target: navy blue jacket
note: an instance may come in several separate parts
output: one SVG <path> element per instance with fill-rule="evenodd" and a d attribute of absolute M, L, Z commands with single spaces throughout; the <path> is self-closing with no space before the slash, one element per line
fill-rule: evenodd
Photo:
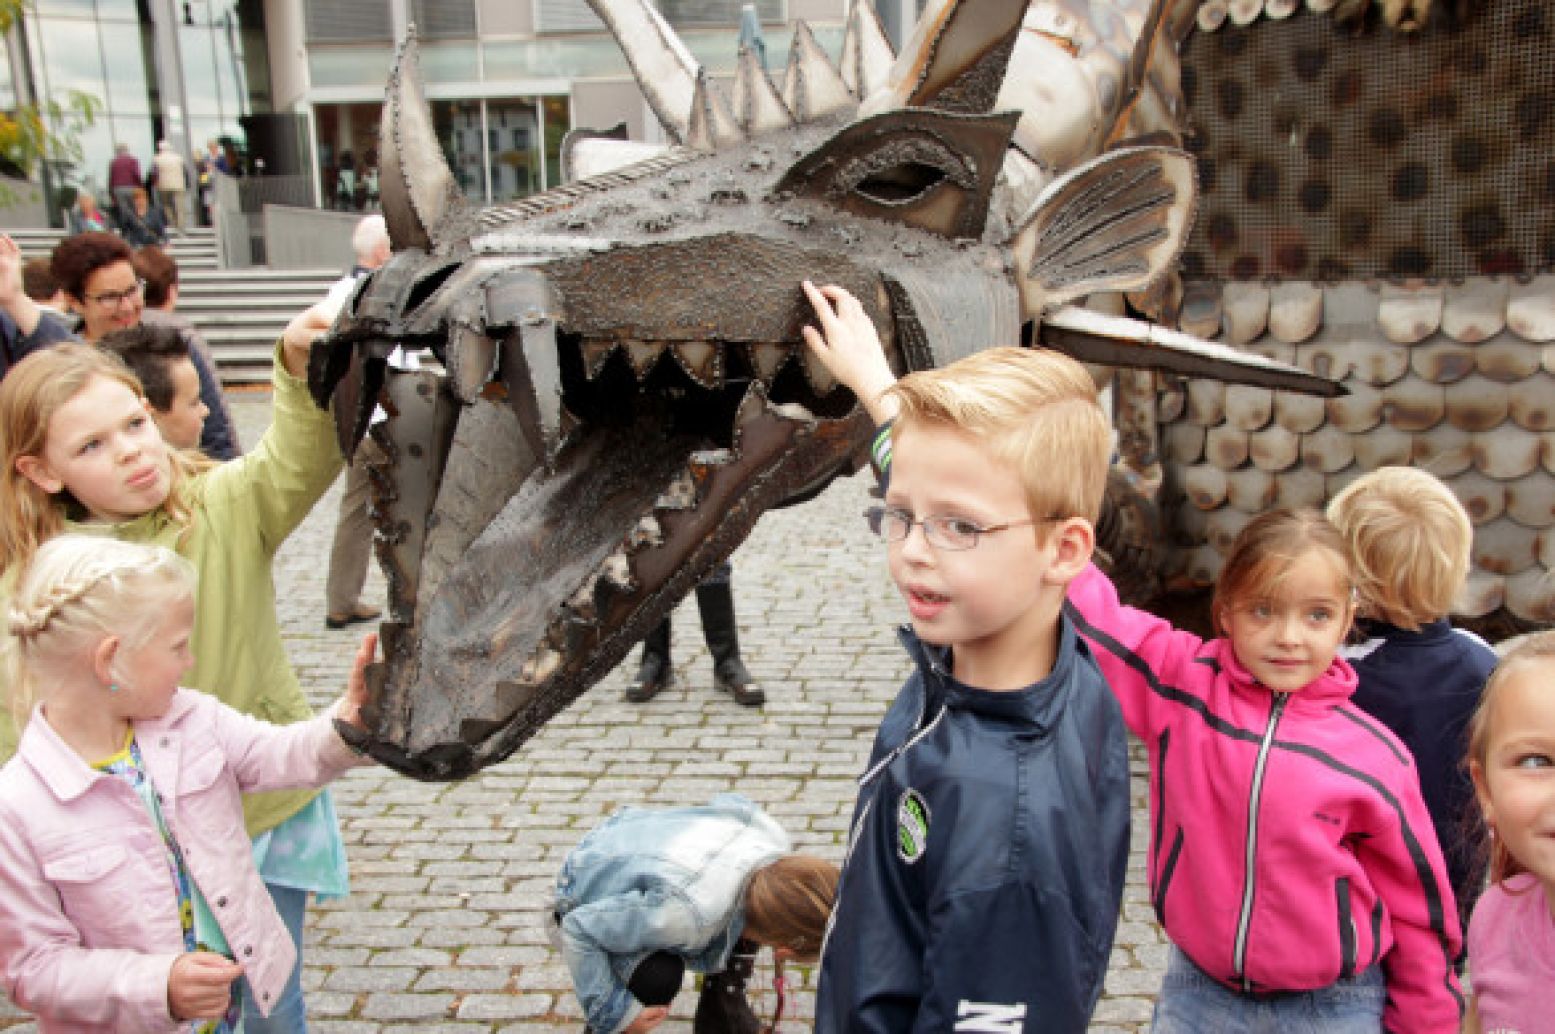
<path fill-rule="evenodd" d="M 899 635 L 917 666 L 880 726 L 859 794 L 849 850 L 822 959 L 814 1025 L 817 1034 L 973 1031 L 1084 1032 L 1102 988 L 1121 902 L 1129 845 L 1130 783 L 1126 735 L 1121 712 L 1083 642 L 1065 617 L 1054 668 L 1046 679 L 1020 691 L 990 692 L 965 686 L 950 676 L 942 653 L 924 645 L 905 627 Z"/>
<path fill-rule="evenodd" d="M 1496 653 L 1479 637 L 1453 627 L 1443 618 L 1412 632 L 1382 622 L 1362 621 L 1359 628 L 1368 638 L 1364 644 L 1345 646 L 1341 651 L 1360 677 L 1352 702 L 1384 724 L 1408 747 L 1415 759 L 1423 797 L 1432 818 L 1464 924 L 1483 885 L 1486 867 L 1478 850 L 1481 824 L 1472 786 L 1465 764 L 1467 725 L 1479 701 L 1482 689 L 1497 661 Z"/>
<path fill-rule="evenodd" d="M 0 311 L 0 379 L 3 379 L 13 365 L 33 352 L 60 342 L 75 339 L 67 323 L 56 315 L 46 311 L 41 313 L 39 322 L 30 335 L 22 335 L 15 323 L 7 313 Z"/>

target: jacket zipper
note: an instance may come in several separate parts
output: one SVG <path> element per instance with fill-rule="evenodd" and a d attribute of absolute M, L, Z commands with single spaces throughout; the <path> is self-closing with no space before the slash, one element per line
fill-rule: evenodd
<path fill-rule="evenodd" d="M 1254 881 L 1258 818 L 1262 786 L 1268 757 L 1278 722 L 1289 697 L 1288 693 L 1274 693 L 1275 699 L 1260 747 L 1251 785 L 1248 823 L 1244 861 L 1244 892 L 1236 935 L 1233 966 L 1244 992 L 1250 992 L 1253 988 L 1245 975 L 1245 959 L 1254 893 Z"/>

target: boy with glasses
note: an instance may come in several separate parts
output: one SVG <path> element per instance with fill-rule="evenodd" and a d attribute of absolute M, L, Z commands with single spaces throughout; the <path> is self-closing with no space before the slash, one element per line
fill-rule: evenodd
<path fill-rule="evenodd" d="M 874 455 L 887 492 L 868 520 L 887 545 L 890 571 L 912 620 L 899 634 L 916 668 L 882 722 L 860 787 L 846 864 L 820 966 L 816 1032 L 974 1031 L 1084 1032 L 1102 987 L 1121 901 L 1129 843 L 1130 776 L 1124 727 L 1117 703 L 1063 610 L 1066 588 L 1091 560 L 1112 438 L 1090 377 L 1078 363 L 1052 352 L 1001 347 L 895 381 L 873 327 L 859 302 L 844 289 L 804 285 L 821 326 L 805 328 L 806 343 L 883 427 Z"/>

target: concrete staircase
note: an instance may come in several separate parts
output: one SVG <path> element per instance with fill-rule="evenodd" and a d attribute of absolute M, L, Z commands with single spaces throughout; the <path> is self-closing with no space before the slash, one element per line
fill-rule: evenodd
<path fill-rule="evenodd" d="M 212 347 L 224 384 L 269 383 L 274 344 L 290 317 L 321 298 L 344 271 L 335 269 L 299 270 L 274 270 L 262 267 L 219 269 L 214 233 L 208 229 L 196 229 L 171 239 L 169 251 L 179 264 L 180 292 L 178 311 L 188 317 Z M 64 234 L 57 230 L 11 230 L 25 257 L 47 256 Z"/>

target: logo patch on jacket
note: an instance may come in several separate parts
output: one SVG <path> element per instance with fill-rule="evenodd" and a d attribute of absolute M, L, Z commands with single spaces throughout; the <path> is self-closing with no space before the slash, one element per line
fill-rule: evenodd
<path fill-rule="evenodd" d="M 900 858 L 909 864 L 915 863 L 922 857 L 926 849 L 930 818 L 930 811 L 923 798 L 916 790 L 909 788 L 903 792 L 898 805 L 897 849 Z"/>

